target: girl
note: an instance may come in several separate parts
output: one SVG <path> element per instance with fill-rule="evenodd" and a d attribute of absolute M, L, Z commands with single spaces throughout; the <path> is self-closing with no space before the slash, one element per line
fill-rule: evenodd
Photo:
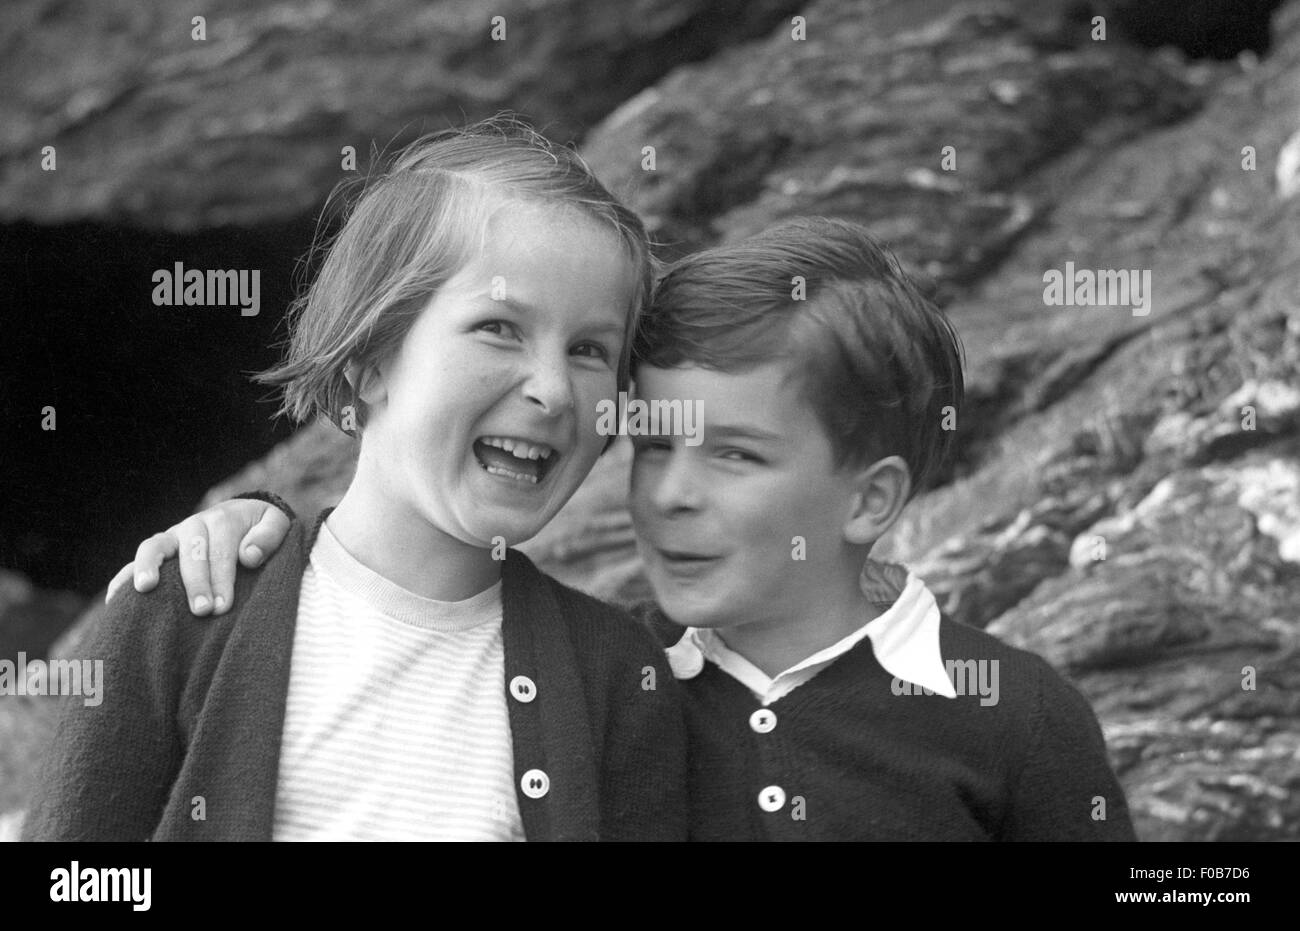
<path fill-rule="evenodd" d="M 284 411 L 300 420 L 320 413 L 361 438 L 357 473 L 338 507 L 292 527 L 286 543 L 259 570 L 241 573 L 217 621 L 192 618 L 175 565 L 164 569 L 156 595 L 127 594 L 112 603 L 86 650 L 105 661 L 104 701 L 94 709 L 70 704 L 57 730 L 25 835 L 36 839 L 676 839 L 685 837 L 683 725 L 677 691 L 658 647 L 632 619 L 543 575 L 511 545 L 535 536 L 576 490 L 607 443 L 595 430 L 597 404 L 627 387 L 631 333 L 653 280 L 643 224 L 609 194 L 574 153 L 511 121 L 497 120 L 415 142 L 360 198 L 293 317 L 287 359 L 261 379 L 285 389 Z"/>

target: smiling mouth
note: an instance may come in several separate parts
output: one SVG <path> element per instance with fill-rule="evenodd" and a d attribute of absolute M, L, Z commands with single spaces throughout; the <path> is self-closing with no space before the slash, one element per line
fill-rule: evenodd
<path fill-rule="evenodd" d="M 495 436 L 483 436 L 473 442 L 474 453 L 480 466 L 490 474 L 521 483 L 535 485 L 544 480 L 560 458 L 560 454 L 547 444 L 534 442 L 515 437 Z"/>
<path fill-rule="evenodd" d="M 665 563 L 672 567 L 683 569 L 698 568 L 706 566 L 716 561 L 722 557 L 690 552 L 659 549 L 659 554 Z"/>

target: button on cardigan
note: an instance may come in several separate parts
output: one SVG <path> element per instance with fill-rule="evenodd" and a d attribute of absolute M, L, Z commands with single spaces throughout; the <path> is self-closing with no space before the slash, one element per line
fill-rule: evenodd
<path fill-rule="evenodd" d="M 103 702 L 88 708 L 74 696 L 65 701 L 23 835 L 32 840 L 181 840 L 270 841 L 299 588 L 315 536 L 327 511 L 311 527 L 295 519 L 283 544 L 259 570 L 239 570 L 231 611 L 215 619 L 191 616 L 175 561 L 165 563 L 157 591 L 143 595 L 127 587 L 109 606 L 80 650 L 84 657 L 104 660 Z M 528 840 L 677 840 L 686 838 L 686 751 L 681 696 L 662 652 L 648 632 L 624 613 L 545 576 L 521 553 L 509 549 L 503 564 L 502 595 L 506 694 L 528 681 L 535 684 L 534 700 L 508 699 L 517 799 Z"/>

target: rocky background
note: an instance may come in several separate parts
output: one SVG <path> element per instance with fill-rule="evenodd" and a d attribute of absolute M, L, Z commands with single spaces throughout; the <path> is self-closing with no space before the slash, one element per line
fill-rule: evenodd
<path fill-rule="evenodd" d="M 11 96 L 0 104 L 0 258 L 21 307 L 42 306 L 44 323 L 15 323 L 44 361 L 24 371 L 26 383 L 68 355 L 45 335 L 54 320 L 85 322 L 90 284 L 67 284 L 66 250 L 130 241 L 123 268 L 182 251 L 199 267 L 243 267 L 228 255 L 265 254 L 264 327 L 275 323 L 322 198 L 339 178 L 339 148 L 387 147 L 428 128 L 513 107 L 581 148 L 599 174 L 648 219 L 668 258 L 806 212 L 857 218 L 890 242 L 952 316 L 967 348 L 969 399 L 954 466 L 914 503 L 881 554 L 913 564 L 953 617 L 1044 655 L 1094 702 L 1142 840 L 1300 839 L 1300 195 L 1300 0 L 1002 0 L 815 0 L 803 2 L 462 3 L 209 2 L 207 43 L 191 41 L 189 18 L 161 3 L 29 1 L 1 40 Z M 176 343 L 199 407 L 162 439 L 136 426 L 119 482 L 84 464 L 96 494 L 60 486 L 24 530 L 0 534 L 0 561 L 66 593 L 40 590 L 16 572 L 0 573 L 0 655 L 68 654 L 95 612 L 54 642 L 138 539 L 187 512 L 201 490 L 140 471 L 138 451 L 158 445 L 167 476 L 192 460 L 191 481 L 235 455 L 255 460 L 208 492 L 207 502 L 253 487 L 273 488 L 305 513 L 338 499 L 352 471 L 352 442 L 327 427 L 307 427 L 261 456 L 282 434 L 252 426 L 269 408 L 228 383 L 266 352 L 267 330 L 219 331 L 208 321 L 150 337 Z M 628 450 L 615 446 L 557 521 L 527 547 L 552 572 L 600 595 L 628 600 L 645 594 L 624 506 Z M 0 696 L 0 836 L 15 831 L 52 704 Z M 1086 269 L 1150 269 L 1152 309 L 1044 306 L 1043 273 L 1072 263 Z M 185 381 L 153 367 L 158 348 L 124 323 L 157 309 L 131 306 L 84 339 L 122 363 L 127 342 L 145 366 L 141 399 Z M 72 446 L 42 447 L 6 391 L 28 478 L 45 474 Z M 122 393 L 98 397 L 83 432 L 120 411 Z M 39 171 L 39 147 L 58 147 L 58 184 Z M 491 43 L 487 18 L 506 15 L 507 42 Z M 640 169 L 644 145 L 656 146 L 656 172 Z M 190 359 L 204 338 L 223 350 Z M 956 171 L 941 165 L 942 147 L 955 149 Z M 141 501 L 135 524 L 119 516 Z"/>

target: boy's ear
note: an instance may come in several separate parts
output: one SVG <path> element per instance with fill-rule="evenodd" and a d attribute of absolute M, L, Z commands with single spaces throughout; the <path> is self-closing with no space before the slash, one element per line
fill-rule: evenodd
<path fill-rule="evenodd" d="M 844 527 L 844 537 L 849 543 L 870 545 L 883 536 L 898 518 L 910 495 L 910 472 L 905 461 L 900 456 L 890 456 L 875 462 L 859 471 L 853 479 L 856 489 L 852 510 Z"/>

